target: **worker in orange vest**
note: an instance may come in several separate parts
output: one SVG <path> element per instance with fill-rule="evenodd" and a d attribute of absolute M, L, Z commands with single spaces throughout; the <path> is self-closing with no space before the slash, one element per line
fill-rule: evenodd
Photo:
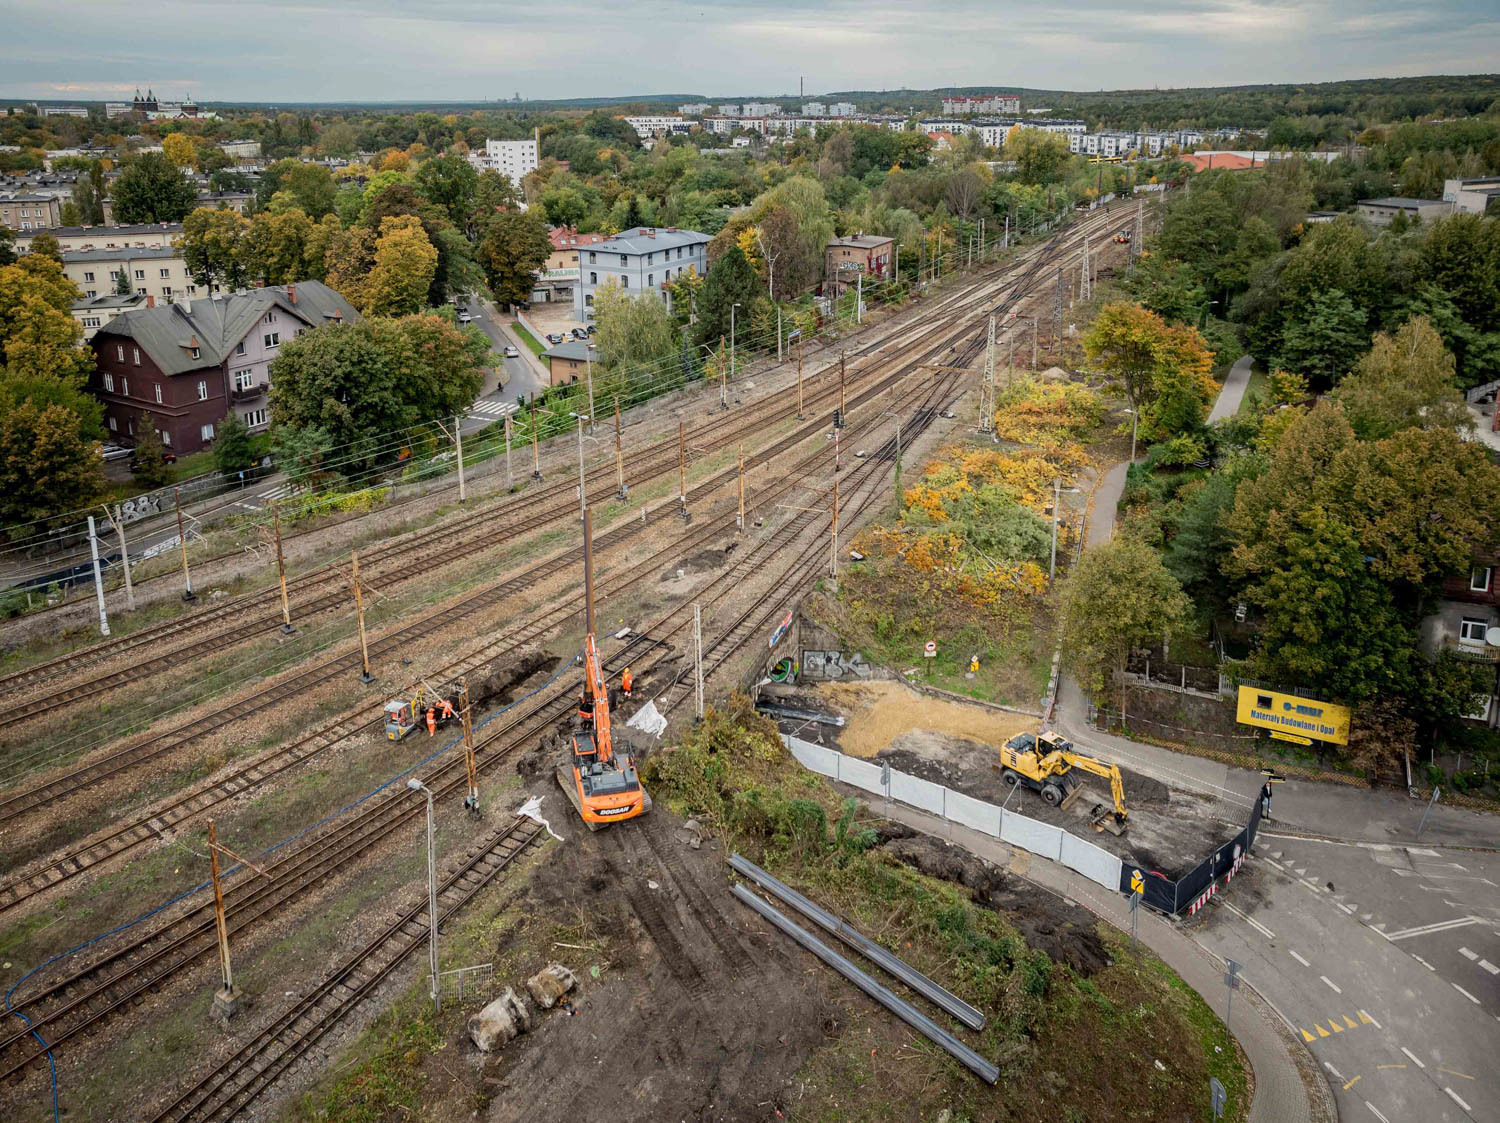
<path fill-rule="evenodd" d="M 437 723 L 436 718 L 436 709 L 430 705 L 426 712 L 426 722 L 430 737 L 435 736 L 436 727 Z"/>
<path fill-rule="evenodd" d="M 630 698 L 632 694 L 633 680 L 633 674 L 631 668 L 627 666 L 623 671 L 621 681 L 621 685 L 623 693 L 626 698 Z"/>
<path fill-rule="evenodd" d="M 446 721 L 452 719 L 455 715 L 455 711 L 450 699 L 444 698 L 440 704 L 440 716 L 441 720 Z"/>

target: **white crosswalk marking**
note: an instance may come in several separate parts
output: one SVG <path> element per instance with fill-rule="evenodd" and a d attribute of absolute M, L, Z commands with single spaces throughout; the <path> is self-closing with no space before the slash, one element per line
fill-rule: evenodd
<path fill-rule="evenodd" d="M 473 404 L 468 415 L 500 418 L 518 413 L 518 407 L 515 403 L 492 400 L 481 400 Z"/>
<path fill-rule="evenodd" d="M 290 483 L 285 483 L 275 488 L 258 494 L 260 499 L 268 501 L 284 498 L 293 492 L 295 486 Z"/>

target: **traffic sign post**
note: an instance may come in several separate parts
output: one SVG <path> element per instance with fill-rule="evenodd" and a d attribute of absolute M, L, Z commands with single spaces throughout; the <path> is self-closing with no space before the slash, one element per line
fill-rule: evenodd
<path fill-rule="evenodd" d="M 1141 897 L 1140 892 L 1132 892 L 1129 898 L 1129 908 L 1131 923 L 1131 936 L 1133 941 L 1138 941 L 1138 916 Z"/>
<path fill-rule="evenodd" d="M 1226 1090 L 1220 1081 L 1214 1077 L 1210 1077 L 1210 1093 L 1213 1118 L 1216 1121 L 1223 1118 L 1227 1100 Z"/>
<path fill-rule="evenodd" d="M 923 654 L 926 661 L 927 674 L 930 677 L 932 662 L 937 657 L 937 644 L 933 641 L 928 641 L 925 645 Z"/>
<path fill-rule="evenodd" d="M 1224 977 L 1227 991 L 1225 1025 L 1229 1032 L 1233 990 L 1239 988 L 1240 984 L 1239 972 L 1243 969 L 1243 965 L 1231 959 L 1226 959 L 1226 973 Z"/>

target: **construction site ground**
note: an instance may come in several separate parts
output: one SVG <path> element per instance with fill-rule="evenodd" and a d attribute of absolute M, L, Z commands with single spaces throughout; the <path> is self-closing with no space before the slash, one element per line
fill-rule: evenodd
<path fill-rule="evenodd" d="M 1194 793 L 1170 789 L 1163 782 L 1121 768 L 1129 817 L 1125 834 L 1117 836 L 1090 828 L 1091 811 L 1098 805 L 1112 806 L 1108 779 L 1084 776 L 1084 791 L 1065 809 L 1055 808 L 1029 789 L 1013 790 L 1001 777 L 997 750 L 1011 735 L 1038 729 L 1036 718 L 925 695 L 896 680 L 879 682 L 825 684 L 807 692 L 794 704 L 844 716 L 845 726 L 817 725 L 823 743 L 854 755 L 887 763 L 895 769 L 1063 828 L 1110 851 L 1173 878 L 1189 870 L 1243 827 L 1220 819 L 1218 802 Z M 816 741 L 810 725 L 797 735 Z M 798 723 L 783 722 L 788 730 Z"/>

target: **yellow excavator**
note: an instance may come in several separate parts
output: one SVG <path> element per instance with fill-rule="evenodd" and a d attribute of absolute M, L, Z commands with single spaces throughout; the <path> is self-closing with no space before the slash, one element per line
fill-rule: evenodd
<path fill-rule="evenodd" d="M 1123 780 L 1118 766 L 1077 752 L 1071 743 L 1054 732 L 1046 731 L 1037 735 L 1022 733 L 1014 737 L 1001 748 L 1001 777 L 1011 785 L 1023 785 L 1041 795 L 1046 802 L 1062 809 L 1070 806 L 1083 791 L 1083 781 L 1075 774 L 1075 770 L 1109 778 L 1114 811 L 1103 805 L 1096 806 L 1091 813 L 1091 824 L 1098 830 L 1106 830 L 1118 836 L 1124 833 L 1128 813 L 1124 801 Z"/>

